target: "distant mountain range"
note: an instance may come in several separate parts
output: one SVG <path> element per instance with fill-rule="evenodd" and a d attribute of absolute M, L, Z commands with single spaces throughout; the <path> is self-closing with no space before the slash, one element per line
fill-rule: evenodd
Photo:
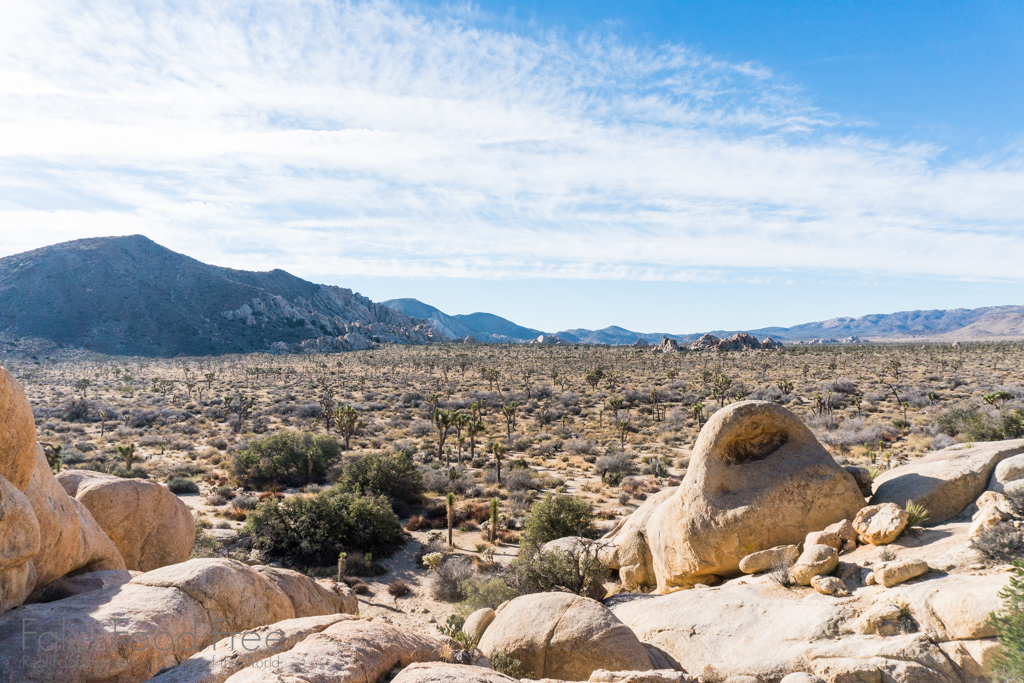
<path fill-rule="evenodd" d="M 1024 306 L 1001 306 L 972 309 L 909 311 L 886 314 L 875 314 L 855 318 L 845 317 L 787 327 L 771 327 L 743 330 L 712 330 L 710 334 L 725 338 L 744 331 L 760 338 L 769 336 L 778 341 L 791 342 L 893 341 L 916 340 L 979 340 L 1024 337 Z M 657 343 L 665 337 L 684 343 L 696 341 L 703 333 L 643 333 L 612 326 L 597 330 L 575 328 L 552 333 L 524 327 L 506 319 L 487 313 L 475 313 L 467 315 L 449 315 L 414 298 L 387 300 L 383 304 L 409 316 L 424 319 L 449 338 L 455 340 L 469 338 L 482 342 L 530 342 L 542 335 L 559 338 L 569 343 L 627 345 L 637 342 Z"/>
<path fill-rule="evenodd" d="M 371 348 L 375 342 L 422 343 L 441 340 L 429 326 L 343 288 L 313 284 L 282 271 L 252 272 L 212 266 L 164 248 L 142 235 L 75 240 L 0 259 L 0 333 L 7 342 L 29 338 L 106 353 L 156 356 L 199 355 L 272 350 L 346 350 Z"/>
<path fill-rule="evenodd" d="M 311 283 L 281 270 L 253 272 L 208 265 L 165 248 L 141 235 L 75 240 L 0 259 L 0 339 L 8 344 L 31 340 L 113 354 L 164 356 L 255 352 L 339 351 L 371 348 L 378 343 L 418 344 L 470 339 L 485 343 L 536 341 L 619 345 L 660 342 L 665 336 L 687 345 L 701 334 L 641 333 L 614 326 L 598 330 L 568 329 L 553 334 L 523 326 L 487 312 L 451 315 L 412 298 L 376 303 L 348 289 Z M 1024 337 L 1024 305 L 970 309 L 915 311 L 828 320 L 789 327 L 773 327 L 745 330 L 759 338 L 769 336 L 787 343 L 855 339 L 878 341 L 935 340 L 994 340 Z M 715 337 L 729 337 L 737 330 L 714 330 Z"/>

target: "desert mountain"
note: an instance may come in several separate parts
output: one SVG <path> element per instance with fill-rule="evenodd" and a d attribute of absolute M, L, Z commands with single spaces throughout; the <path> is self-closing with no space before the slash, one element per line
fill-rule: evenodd
<path fill-rule="evenodd" d="M 541 331 L 520 326 L 504 318 L 488 313 L 481 312 L 462 315 L 448 315 L 436 308 L 412 298 L 403 298 L 381 302 L 386 306 L 409 316 L 426 320 L 433 326 L 451 339 L 463 339 L 470 337 L 482 342 L 522 342 L 532 340 L 545 333 Z"/>
<path fill-rule="evenodd" d="M 142 235 L 74 240 L 0 259 L 0 330 L 6 340 L 34 338 L 106 353 L 162 356 L 301 349 L 346 350 L 372 347 L 373 342 L 424 343 L 436 337 L 427 325 L 346 289 L 310 283 L 281 270 L 254 272 L 212 266 L 160 246 Z"/>

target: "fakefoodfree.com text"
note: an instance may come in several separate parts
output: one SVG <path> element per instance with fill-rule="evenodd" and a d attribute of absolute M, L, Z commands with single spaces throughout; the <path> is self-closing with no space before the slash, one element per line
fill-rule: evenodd
<path fill-rule="evenodd" d="M 22 652 L 43 655 L 87 655 L 91 658 L 106 656 L 129 660 L 132 652 L 141 653 L 151 647 L 162 652 L 190 653 L 200 648 L 199 626 L 194 618 L 192 629 L 175 633 L 170 631 L 149 632 L 138 630 L 133 631 L 125 628 L 129 620 L 125 618 L 116 618 L 112 620 L 113 629 L 86 633 L 75 633 L 67 627 L 66 620 L 62 620 L 61 631 L 36 631 L 33 627 L 34 618 L 26 617 L 22 619 Z M 251 631 L 235 632 L 227 629 L 228 619 L 217 618 L 213 620 L 215 649 L 222 648 L 226 651 L 240 650 L 244 652 L 266 651 L 268 657 L 283 650 L 285 639 L 284 632 L 277 630 L 264 633 Z M 116 647 L 112 649 L 108 646 L 110 637 L 114 638 Z"/>

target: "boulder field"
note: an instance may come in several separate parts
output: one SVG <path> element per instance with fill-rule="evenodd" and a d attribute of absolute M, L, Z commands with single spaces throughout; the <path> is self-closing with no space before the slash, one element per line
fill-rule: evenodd
<path fill-rule="evenodd" d="M 54 477 L 35 438 L 31 411 L 17 382 L 0 367 L 0 680 L 33 683 L 378 683 L 515 682 L 491 664 L 512 657 L 535 681 L 613 683 L 979 683 L 988 681 L 998 640 L 987 620 L 1009 579 L 1007 567 L 987 564 L 970 540 L 990 527 L 1022 524 L 1011 499 L 1024 476 L 1024 441 L 949 448 L 885 473 L 876 480 L 838 465 L 794 414 L 773 404 L 745 400 L 718 411 L 701 432 L 683 483 L 651 496 L 602 540 L 562 539 L 545 547 L 550 552 L 594 551 L 620 578 L 605 601 L 559 591 L 526 595 L 470 615 L 464 628 L 477 644 L 468 653 L 453 639 L 358 616 L 358 603 L 348 587 L 279 567 L 253 566 L 230 559 L 189 559 L 195 529 L 187 509 L 161 485 L 72 469 Z M 910 529 L 907 499 L 928 508 L 928 526 Z"/>

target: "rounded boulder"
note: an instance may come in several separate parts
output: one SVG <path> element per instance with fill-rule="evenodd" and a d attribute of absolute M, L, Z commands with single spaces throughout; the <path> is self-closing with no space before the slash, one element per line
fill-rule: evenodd
<path fill-rule="evenodd" d="M 64 470 L 57 475 L 57 479 L 66 492 L 87 508 L 99 526 L 113 542 L 123 558 L 128 569 L 145 572 L 186 561 L 189 557 L 195 540 L 195 525 L 188 507 L 164 486 L 155 482 L 139 479 L 127 479 L 108 474 L 82 470 Z"/>
<path fill-rule="evenodd" d="M 478 647 L 488 658 L 499 652 L 521 661 L 523 668 L 535 677 L 576 681 L 587 680 L 597 669 L 644 671 L 652 670 L 647 650 L 634 633 L 598 601 L 568 593 L 554 592 L 522 596 L 503 605 L 481 639 Z"/>

